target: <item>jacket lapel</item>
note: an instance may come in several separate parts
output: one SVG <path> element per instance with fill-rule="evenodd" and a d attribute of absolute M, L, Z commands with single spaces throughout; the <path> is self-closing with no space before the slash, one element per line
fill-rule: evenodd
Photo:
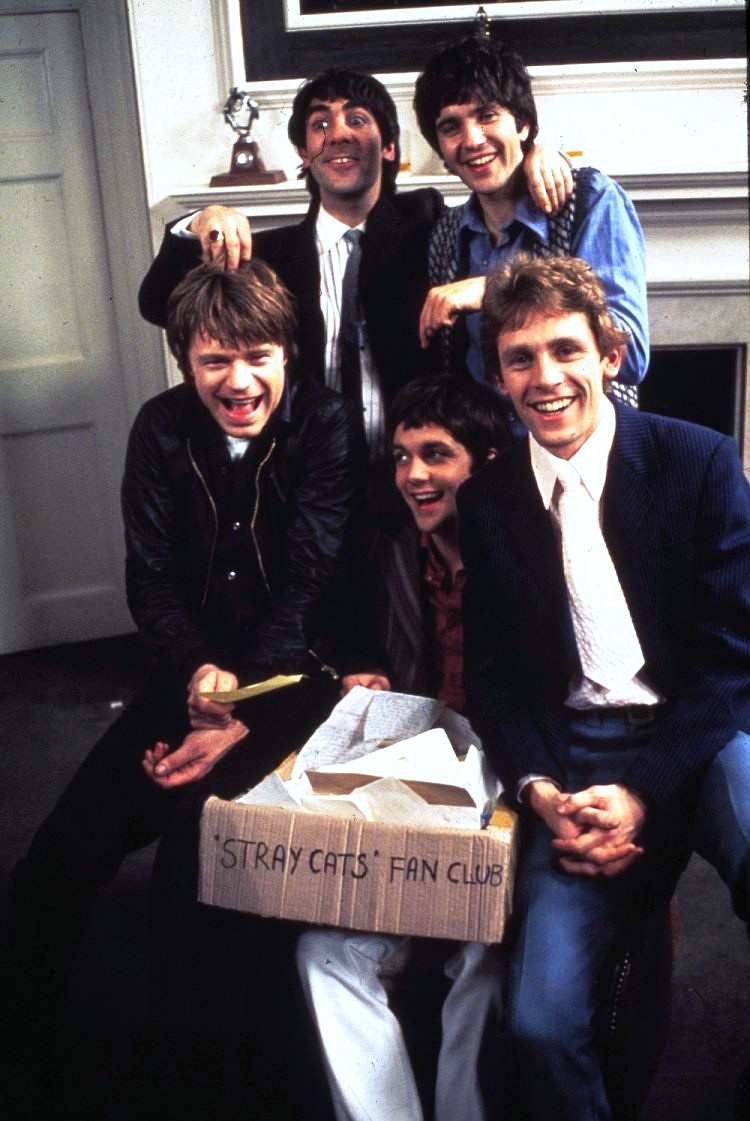
<path fill-rule="evenodd" d="M 398 237 L 398 230 L 407 220 L 388 195 L 382 195 L 368 215 L 362 245 L 362 259 L 359 277 L 360 299 L 365 302 L 378 275 L 383 259 L 392 251 Z"/>
<path fill-rule="evenodd" d="M 545 594 L 558 587 L 560 580 L 560 567 L 557 561 L 557 548 L 549 513 L 544 507 L 531 467 L 528 442 L 524 440 L 518 447 L 513 449 L 507 458 L 501 459 L 510 513 L 505 530 L 513 542 L 514 548 Z"/>
<path fill-rule="evenodd" d="M 606 541 L 616 564 L 629 553 L 644 519 L 648 514 L 655 498 L 653 483 L 658 467 L 658 458 L 652 440 L 637 411 L 615 402 L 617 423 L 614 442 L 609 462 L 603 500 L 603 528 Z"/>
<path fill-rule="evenodd" d="M 288 232 L 279 251 L 275 266 L 281 277 L 295 296 L 299 323 L 299 350 L 305 371 L 322 384 L 325 379 L 324 357 L 325 353 L 325 330 L 320 301 L 320 276 L 316 240 L 316 227 L 317 205 L 313 203 L 303 221 Z"/>

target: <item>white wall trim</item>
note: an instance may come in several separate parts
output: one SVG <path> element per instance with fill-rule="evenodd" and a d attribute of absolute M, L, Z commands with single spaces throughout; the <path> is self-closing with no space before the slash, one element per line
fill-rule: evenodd
<path fill-rule="evenodd" d="M 743 0 L 532 0 L 503 0 L 502 3 L 487 3 L 483 5 L 489 18 L 496 23 L 515 18 L 538 19 L 560 16 L 649 13 L 684 11 L 711 11 L 741 7 Z M 435 21 L 435 11 L 423 8 L 380 9 L 364 12 L 326 13 L 314 15 L 301 15 L 299 0 L 285 0 L 286 28 L 291 31 L 348 27 L 382 26 L 384 22 L 404 24 L 416 24 Z M 441 22 L 465 22 L 473 16 L 476 8 L 455 4 L 438 9 Z"/>
<path fill-rule="evenodd" d="M 668 220 L 671 206 L 693 203 L 698 220 L 711 214 L 735 213 L 746 206 L 748 195 L 748 172 L 731 170 L 711 172 L 697 171 L 687 175 L 668 173 L 623 175 L 615 177 L 639 207 L 650 203 L 654 213 L 659 213 L 658 206 L 665 206 L 664 218 Z M 273 212 L 283 219 L 307 210 L 310 196 L 300 180 L 266 186 L 215 188 L 194 186 L 175 189 L 164 202 L 167 218 L 215 203 L 242 208 L 257 216 Z M 440 190 L 450 205 L 464 201 L 467 196 L 466 188 L 458 178 L 445 174 L 432 176 L 398 176 L 398 187 L 402 190 L 430 187 Z M 681 223 L 685 213 L 683 209 L 675 220 Z"/>
<path fill-rule="evenodd" d="M 632 93 L 635 87 L 640 93 L 672 91 L 683 88 L 693 91 L 743 87 L 745 81 L 746 65 L 744 59 L 724 59 L 696 60 L 664 62 L 650 61 L 534 66 L 529 67 L 535 96 L 576 93 L 588 95 L 626 90 Z M 262 110 L 276 110 L 290 108 L 301 79 L 280 79 L 248 83 L 240 70 L 240 76 L 227 77 L 227 91 L 230 84 L 251 89 Z M 411 103 L 418 71 L 376 75 L 386 86 L 397 103 Z M 225 9 L 232 6 L 232 0 L 227 0 L 218 7 Z"/>
<path fill-rule="evenodd" d="M 214 0 L 214 32 L 217 80 L 222 99 L 224 101 L 232 86 L 245 87 L 245 66 L 239 0 Z"/>
<path fill-rule="evenodd" d="M 749 281 L 733 280 L 714 280 L 678 279 L 667 281 L 653 281 L 648 284 L 649 295 L 653 297 L 689 296 L 704 297 L 728 296 L 737 297 L 747 297 L 750 293 L 750 285 Z"/>

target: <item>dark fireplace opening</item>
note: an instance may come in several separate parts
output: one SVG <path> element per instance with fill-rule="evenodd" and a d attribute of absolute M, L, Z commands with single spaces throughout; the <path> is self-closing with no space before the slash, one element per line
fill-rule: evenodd
<path fill-rule="evenodd" d="M 707 346 L 685 348 L 653 347 L 647 375 L 640 388 L 640 408 L 650 412 L 684 419 L 710 427 L 741 441 L 744 398 L 744 348 L 740 346 Z"/>

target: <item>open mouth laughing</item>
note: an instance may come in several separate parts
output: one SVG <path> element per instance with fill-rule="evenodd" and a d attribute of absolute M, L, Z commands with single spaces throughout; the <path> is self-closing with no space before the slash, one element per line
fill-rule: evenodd
<path fill-rule="evenodd" d="M 418 510 L 428 510 L 441 501 L 444 495 L 444 491 L 431 490 L 409 494 L 409 498 L 413 501 Z"/>
<path fill-rule="evenodd" d="M 497 153 L 493 151 L 474 156 L 463 161 L 464 165 L 475 171 L 481 170 L 494 161 L 497 157 Z"/>
<path fill-rule="evenodd" d="M 250 397 L 233 397 L 219 396 L 218 399 L 224 409 L 232 418 L 240 420 L 254 415 L 260 407 L 265 395 L 262 393 L 258 395 Z"/>

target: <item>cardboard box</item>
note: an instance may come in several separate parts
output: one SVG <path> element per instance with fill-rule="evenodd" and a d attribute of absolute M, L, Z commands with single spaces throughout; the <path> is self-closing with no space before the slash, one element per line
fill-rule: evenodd
<path fill-rule="evenodd" d="M 496 810 L 488 828 L 480 830 L 417 827 L 361 821 L 274 807 L 241 804 L 213 797 L 204 806 L 201 828 L 199 900 L 215 906 L 311 923 L 365 930 L 490 943 L 501 941 L 511 906 L 515 852 L 516 816 L 508 810 Z"/>

